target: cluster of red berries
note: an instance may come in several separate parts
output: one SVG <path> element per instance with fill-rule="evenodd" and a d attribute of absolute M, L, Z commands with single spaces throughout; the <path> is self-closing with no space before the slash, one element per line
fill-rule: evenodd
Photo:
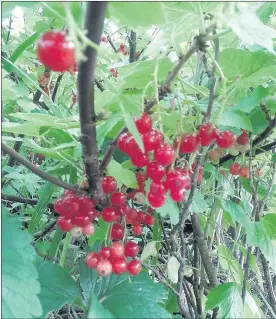
<path fill-rule="evenodd" d="M 86 257 L 86 263 L 89 268 L 96 269 L 97 273 L 101 276 L 107 277 L 111 272 L 117 275 L 124 274 L 127 270 L 130 275 L 138 275 L 142 269 L 141 261 L 135 259 L 127 260 L 128 259 L 133 258 L 137 256 L 139 252 L 139 247 L 136 243 L 132 241 L 127 241 L 124 245 L 120 242 L 113 242 L 110 247 L 103 246 L 98 253 L 94 252 L 88 253 Z"/>
<path fill-rule="evenodd" d="M 71 232 L 74 236 L 78 237 L 82 233 L 86 235 L 92 235 L 94 232 L 94 226 L 92 222 L 98 215 L 95 209 L 95 204 L 93 200 L 86 196 L 78 196 L 74 191 L 66 190 L 61 198 L 57 199 L 53 206 L 55 210 L 60 216 L 57 220 L 57 224 L 60 229 L 67 232 Z"/>
<path fill-rule="evenodd" d="M 122 53 L 124 55 L 128 55 L 128 53 L 125 49 L 125 47 L 124 43 L 121 43 L 119 49 L 116 51 Z"/>
<path fill-rule="evenodd" d="M 241 167 L 241 165 L 237 163 L 232 163 L 229 168 L 229 172 L 233 175 L 238 176 L 245 178 L 249 178 L 250 176 L 250 171 L 248 167 Z M 258 176 L 262 176 L 263 174 L 264 173 L 260 170 L 255 170 L 255 175 Z"/>
<path fill-rule="evenodd" d="M 147 213 L 130 208 L 127 202 L 127 195 L 121 192 L 116 191 L 117 187 L 117 183 L 115 179 L 111 176 L 107 176 L 103 178 L 102 184 L 102 188 L 105 194 L 110 194 L 110 201 L 111 205 L 104 208 L 101 215 L 104 221 L 108 223 L 113 223 L 110 232 L 110 239 L 119 240 L 123 239 L 125 232 L 125 228 L 121 222 L 122 218 L 125 217 L 125 223 L 132 225 L 132 230 L 133 234 L 139 236 L 142 232 L 142 228 L 141 224 L 149 225 L 153 225 L 155 221 L 154 216 L 150 214 L 153 212 L 151 209 L 147 211 Z"/>
<path fill-rule="evenodd" d="M 75 50 L 73 42 L 66 40 L 66 32 L 62 31 L 49 31 L 51 32 L 44 33 L 38 41 L 37 46 L 37 51 L 38 57 L 41 63 L 56 72 L 64 72 L 68 70 L 76 70 Z"/>
<path fill-rule="evenodd" d="M 115 68 L 111 68 L 110 71 L 112 73 L 112 77 L 113 77 L 117 78 L 118 76 L 118 72 Z"/>

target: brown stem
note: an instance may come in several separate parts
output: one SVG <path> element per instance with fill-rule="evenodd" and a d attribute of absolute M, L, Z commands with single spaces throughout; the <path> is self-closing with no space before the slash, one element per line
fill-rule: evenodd
<path fill-rule="evenodd" d="M 1 193 L 1 199 L 4 200 L 14 202 L 24 203 L 32 205 L 36 205 L 38 201 L 38 199 L 34 199 L 24 198 L 12 195 L 8 195 L 8 194 Z M 50 203 L 49 202 L 48 207 L 53 210 L 53 206 L 54 207 L 52 203 Z"/>
<path fill-rule="evenodd" d="M 129 39 L 128 37 L 129 41 L 129 45 L 130 49 L 129 56 L 129 63 L 132 63 L 136 61 L 136 34 L 132 29 L 131 32 Z"/>
<path fill-rule="evenodd" d="M 82 146 L 82 153 L 86 171 L 89 187 L 89 191 L 101 201 L 105 201 L 105 197 L 100 186 L 100 172 L 97 154 L 96 124 L 95 121 L 96 120 L 94 103 L 94 86 L 95 74 L 97 51 L 91 47 L 87 46 L 84 53 L 86 60 L 79 63 L 78 86 L 78 95 L 80 118 L 81 135 L 80 139 Z M 87 8 L 85 26 L 87 33 L 86 35 L 88 39 L 97 44 L 100 43 L 103 27 L 107 2 L 93 2 L 87 2 Z"/>
<path fill-rule="evenodd" d="M 52 95 L 52 100 L 54 103 L 56 96 L 59 86 L 64 74 L 63 73 L 59 75 L 56 82 Z"/>

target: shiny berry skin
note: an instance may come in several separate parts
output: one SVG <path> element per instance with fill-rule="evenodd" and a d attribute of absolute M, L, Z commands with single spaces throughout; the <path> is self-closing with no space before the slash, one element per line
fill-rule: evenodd
<path fill-rule="evenodd" d="M 109 259 L 111 255 L 111 248 L 107 247 L 102 247 L 99 251 L 99 255 L 104 259 Z"/>
<path fill-rule="evenodd" d="M 123 258 L 114 258 L 116 259 L 112 260 L 112 270 L 114 274 L 119 275 L 124 273 L 125 271 L 126 273 L 127 267 L 127 263 L 125 259 Z"/>
<path fill-rule="evenodd" d="M 126 150 L 126 142 L 129 137 L 131 137 L 131 135 L 128 131 L 127 133 L 124 133 L 120 135 L 117 141 L 117 145 L 119 149 L 121 152 L 125 152 Z"/>
<path fill-rule="evenodd" d="M 184 174 L 181 170 L 177 170 L 177 169 L 173 171 L 168 173 L 166 179 L 166 187 L 172 191 L 175 191 L 183 189 L 190 189 L 191 179 L 188 173 Z"/>
<path fill-rule="evenodd" d="M 89 224 L 84 227 L 82 227 L 82 233 L 88 236 L 90 236 L 94 234 L 95 230 L 94 224 L 92 223 Z"/>
<path fill-rule="evenodd" d="M 88 215 L 84 216 L 80 215 L 81 216 L 76 216 L 72 218 L 72 224 L 80 227 L 84 227 L 88 225 L 91 221 L 90 217 Z"/>
<path fill-rule="evenodd" d="M 141 118 L 135 121 L 135 122 L 137 129 L 140 132 L 138 133 L 144 134 L 150 131 L 151 131 L 152 127 L 152 120 L 150 116 L 146 113 L 142 113 Z"/>
<path fill-rule="evenodd" d="M 217 134 L 216 129 L 214 129 L 211 123 L 208 123 L 201 125 L 199 128 L 198 134 L 201 146 L 209 146 L 215 139 Z"/>
<path fill-rule="evenodd" d="M 242 133 L 240 136 L 239 135 L 236 141 L 239 145 L 244 145 L 248 144 L 248 135 L 246 131 L 244 129 Z"/>
<path fill-rule="evenodd" d="M 120 242 L 113 242 L 111 245 L 110 249 L 111 255 L 111 257 L 117 257 L 115 258 L 122 257 L 123 257 L 125 252 L 125 250 L 124 245 Z"/>
<path fill-rule="evenodd" d="M 136 154 L 131 156 L 131 161 L 134 166 L 141 168 L 148 165 L 149 161 L 149 158 L 147 153 L 144 153 L 137 151 Z"/>
<path fill-rule="evenodd" d="M 182 190 L 172 190 L 174 191 L 170 191 L 170 195 L 171 199 L 175 202 L 183 202 L 185 198 L 184 193 L 184 191 Z"/>
<path fill-rule="evenodd" d="M 144 223 L 145 221 L 146 214 L 141 211 L 137 212 L 136 222 L 137 221 L 141 223 Z"/>
<path fill-rule="evenodd" d="M 250 176 L 250 171 L 248 167 L 242 167 L 241 169 L 240 167 L 239 175 L 244 178 L 249 178 Z"/>
<path fill-rule="evenodd" d="M 166 200 L 166 196 L 163 194 L 160 195 L 152 194 L 150 191 L 147 198 L 150 205 L 155 208 L 158 208 L 164 205 Z"/>
<path fill-rule="evenodd" d="M 125 254 L 126 257 L 136 257 L 138 255 L 139 251 L 139 247 L 135 242 L 131 241 L 127 242 L 126 242 L 124 246 Z"/>
<path fill-rule="evenodd" d="M 61 229 L 63 231 L 69 232 L 72 228 L 73 226 L 72 222 L 70 218 L 63 217 L 59 217 L 57 220 L 57 224 L 60 230 Z"/>
<path fill-rule="evenodd" d="M 118 207 L 123 206 L 125 204 L 126 200 L 126 195 L 120 192 L 114 192 L 110 197 L 111 202 L 113 206 Z"/>
<path fill-rule="evenodd" d="M 107 43 L 108 41 L 107 37 L 104 35 L 102 35 L 101 38 L 101 42 Z"/>
<path fill-rule="evenodd" d="M 230 165 L 229 170 L 232 175 L 240 175 L 240 171 L 241 167 L 238 163 L 235 163 Z"/>
<path fill-rule="evenodd" d="M 155 221 L 155 217 L 152 215 L 146 215 L 144 221 L 145 224 L 150 226 L 154 225 Z"/>
<path fill-rule="evenodd" d="M 111 176 L 107 176 L 103 178 L 102 183 L 102 188 L 104 192 L 104 193 L 109 194 L 114 192 L 117 188 L 117 184 L 116 180 L 112 177 Z"/>
<path fill-rule="evenodd" d="M 101 259 L 103 260 L 100 260 L 96 267 L 96 269 L 97 273 L 101 276 L 106 277 L 112 272 L 112 265 L 110 261 L 105 259 Z"/>
<path fill-rule="evenodd" d="M 63 72 L 67 70 L 74 65 L 75 61 L 75 53 L 74 44 L 70 41 L 66 40 L 66 33 L 63 31 L 59 32 L 55 31 L 49 31 L 51 32 L 44 33 L 38 41 L 37 46 L 37 50 L 38 58 L 43 65 L 48 67 L 52 70 L 58 72 Z"/>
<path fill-rule="evenodd" d="M 152 180 L 156 182 L 160 182 L 162 180 L 166 173 L 166 171 L 164 167 L 158 163 L 154 161 L 147 165 L 146 173 L 148 177 L 152 179 Z"/>
<path fill-rule="evenodd" d="M 116 71 L 116 69 L 114 68 L 110 68 L 110 72 L 113 73 L 117 72 Z"/>
<path fill-rule="evenodd" d="M 175 152 L 171 146 L 167 144 L 162 144 L 158 149 L 154 151 L 154 157 L 155 161 L 164 166 L 166 166 L 172 164 L 175 158 Z"/>
<path fill-rule="evenodd" d="M 73 215 L 78 212 L 79 209 L 78 198 L 74 196 L 67 196 L 69 197 L 64 197 L 57 200 L 55 203 L 54 207 L 57 213 L 61 216 L 66 216 L 68 217 Z"/>
<path fill-rule="evenodd" d="M 85 259 L 86 263 L 89 268 L 95 269 L 100 261 L 101 259 L 101 258 L 98 253 L 94 252 L 89 252 L 91 253 L 88 253 Z"/>
<path fill-rule="evenodd" d="M 120 223 L 117 223 L 113 224 L 113 225 L 111 229 L 111 235 L 110 233 L 111 239 L 119 240 L 123 239 L 125 231 L 123 225 L 119 224 Z"/>
<path fill-rule="evenodd" d="M 95 206 L 95 202 L 90 198 L 86 196 L 81 196 L 77 198 L 77 201 L 79 205 L 79 209 L 78 209 L 80 214 L 82 214 L 86 215 L 88 210 L 89 211 L 94 210 Z"/>
<path fill-rule="evenodd" d="M 142 265 L 140 261 L 136 260 L 132 260 L 128 263 L 127 267 L 127 271 L 128 269 L 129 274 L 134 276 L 139 274 L 140 273 L 142 269 Z"/>
<path fill-rule="evenodd" d="M 147 152 L 155 150 L 159 148 L 163 142 L 164 141 L 164 137 L 162 133 L 154 129 L 142 135 L 142 139 L 144 146 L 145 151 Z"/>
<path fill-rule="evenodd" d="M 102 217 L 104 221 L 110 223 L 110 222 L 114 222 L 116 219 L 116 213 L 114 208 L 112 207 L 105 207 L 102 212 Z"/>
<path fill-rule="evenodd" d="M 192 153 L 196 151 L 199 145 L 199 140 L 198 136 L 188 135 L 183 135 L 181 139 L 180 144 L 179 153 Z"/>
<path fill-rule="evenodd" d="M 155 196 L 164 195 L 166 193 L 166 189 L 162 182 L 156 183 L 157 182 L 152 182 L 150 185 L 149 192 L 155 195 Z"/>
<path fill-rule="evenodd" d="M 224 131 L 220 133 L 219 134 L 216 139 L 217 145 L 221 148 L 223 149 L 230 148 L 234 145 L 236 138 L 234 134 L 230 131 Z"/>
<path fill-rule="evenodd" d="M 138 212 L 134 209 L 130 209 L 130 211 L 128 213 L 129 218 L 133 219 L 134 221 L 137 217 Z"/>
<path fill-rule="evenodd" d="M 141 234 L 143 230 L 142 226 L 138 224 L 134 224 L 133 226 L 132 224 L 132 230 L 133 234 L 137 236 L 141 235 Z"/>

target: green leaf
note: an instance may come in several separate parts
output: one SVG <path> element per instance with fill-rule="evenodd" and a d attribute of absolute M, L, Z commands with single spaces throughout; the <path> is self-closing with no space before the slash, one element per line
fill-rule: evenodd
<path fill-rule="evenodd" d="M 156 66 L 157 60 L 152 60 L 150 61 L 139 61 L 119 68 L 118 71 L 120 75 L 120 80 L 119 84 L 123 88 L 144 88 L 149 82 L 153 81 L 153 76 L 154 70 Z M 172 68 L 174 64 L 173 64 L 169 58 L 166 58 L 158 60 L 158 71 L 157 78 L 158 76 L 158 81 L 162 82 L 166 78 L 168 73 Z"/>
<path fill-rule="evenodd" d="M 48 252 L 49 257 L 55 258 L 57 256 L 58 250 L 59 247 L 63 236 L 64 232 L 57 228 L 54 234 L 52 241 L 51 240 L 51 245 L 49 249 L 49 254 Z"/>
<path fill-rule="evenodd" d="M 217 248 L 220 255 L 219 261 L 225 271 L 226 270 L 230 275 L 231 279 L 237 283 L 237 284 L 241 284 L 243 281 L 243 271 L 240 265 L 231 252 L 227 247 L 219 244 Z"/>
<path fill-rule="evenodd" d="M 8 2 L 3 2 L 2 7 L 2 18 L 5 17 L 7 17 L 11 15 L 11 13 L 16 6 L 23 8 L 30 8 L 38 5 L 38 2 L 20 1 L 22 2 L 14 1 L 6 1 Z"/>
<path fill-rule="evenodd" d="M 233 221 L 233 222 L 237 222 L 242 225 L 245 229 L 248 236 L 248 234 L 253 234 L 253 228 L 252 223 L 248 216 L 241 206 L 235 203 L 230 200 L 225 200 L 221 199 L 221 205 L 224 211 L 228 212 L 230 214 Z"/>
<path fill-rule="evenodd" d="M 31 219 L 28 226 L 28 230 L 30 233 L 34 233 L 40 225 L 40 221 L 46 208 L 52 197 L 52 195 L 55 189 L 55 184 L 54 184 L 50 182 L 46 182 L 44 186 L 42 188 L 39 195 L 39 200 L 35 207 L 35 209 Z"/>
<path fill-rule="evenodd" d="M 41 305 L 38 296 L 40 289 L 40 285 L 38 281 L 38 273 L 33 263 L 36 258 L 36 254 L 35 250 L 31 244 L 32 238 L 30 234 L 19 229 L 22 224 L 13 218 L 8 217 L 4 215 L 2 218 L 2 225 L 3 229 L 2 238 L 2 307 L 2 318 L 31 318 L 40 316 L 42 312 Z"/>
<path fill-rule="evenodd" d="M 276 214 L 266 214 L 261 218 L 261 222 L 263 225 L 269 237 L 274 240 L 276 239 Z"/>
<path fill-rule="evenodd" d="M 39 281 L 41 286 L 41 290 L 39 296 L 42 305 L 43 311 L 43 315 L 39 318 L 45 318 L 50 311 L 57 310 L 67 303 L 72 303 L 79 297 L 81 297 L 81 293 L 79 287 L 75 281 L 64 268 L 60 267 L 59 265 L 44 261 L 37 261 L 37 267 L 39 274 Z"/>
<path fill-rule="evenodd" d="M 254 135 L 258 135 L 259 134 L 267 127 L 268 123 L 268 122 L 265 115 L 263 111 L 262 111 L 258 108 L 250 117 L 250 121 L 252 124 L 252 132 Z"/>
<path fill-rule="evenodd" d="M 161 207 L 156 209 L 157 212 L 163 217 L 169 216 L 170 219 L 172 224 L 174 225 L 178 223 L 179 219 L 179 209 L 176 203 L 170 198 L 169 194 L 166 195 L 166 200 L 165 204 Z"/>
<path fill-rule="evenodd" d="M 119 121 L 121 120 L 121 116 L 117 116 L 115 115 L 106 120 L 104 122 L 97 126 L 97 136 L 98 146 L 100 147 L 104 141 L 104 140 L 108 134 L 118 122 Z"/>
<path fill-rule="evenodd" d="M 249 291 L 247 291 L 246 294 L 245 298 L 244 309 L 243 313 L 242 318 L 259 318 L 261 319 L 266 317 L 258 304 L 253 297 Z M 260 304 L 261 304 L 260 300 L 257 299 L 259 303 Z"/>
<path fill-rule="evenodd" d="M 248 116 L 239 111 L 234 111 L 231 109 L 221 114 L 219 121 L 219 124 L 222 125 L 233 127 L 241 129 L 244 129 L 248 131 L 252 131 L 252 126 Z"/>
<path fill-rule="evenodd" d="M 218 316 L 220 318 L 242 318 L 243 305 L 239 287 L 236 283 L 232 282 L 222 284 L 210 290 L 208 294 L 207 299 L 205 306 L 206 310 L 209 310 L 214 308 L 219 307 Z"/>
<path fill-rule="evenodd" d="M 204 197 L 201 193 L 201 192 L 196 190 L 194 195 L 190 210 L 198 214 L 204 212 L 206 212 L 208 208 L 208 206 L 205 200 L 204 201 Z"/>
<path fill-rule="evenodd" d="M 108 229 L 109 231 L 109 227 L 108 223 L 104 222 L 102 218 L 100 218 L 98 222 L 98 226 L 97 224 L 93 225 L 95 226 L 95 231 L 93 235 L 89 237 L 88 241 L 88 245 L 91 247 L 93 247 L 95 242 L 98 241 L 99 241 L 102 243 L 105 239 L 107 235 Z"/>
<path fill-rule="evenodd" d="M 120 164 L 114 160 L 111 160 L 111 161 L 107 167 L 107 174 L 115 178 L 117 181 L 118 182 L 127 186 L 131 188 L 137 188 L 137 183 L 135 174 L 131 171 L 122 167 L 121 164 Z"/>
<path fill-rule="evenodd" d="M 142 3 L 134 2 L 127 2 L 123 3 L 117 2 L 110 2 L 108 7 L 110 16 L 114 17 L 118 19 L 122 25 L 126 25 L 129 27 L 149 27 L 153 25 L 157 25 L 162 24 L 166 21 L 165 13 L 163 7 L 163 3 L 157 2 L 146 2 Z"/>
<path fill-rule="evenodd" d="M 268 110 L 270 111 L 270 115 L 272 116 L 276 114 L 276 99 L 269 99 L 271 100 L 266 101 L 265 105 Z"/>
<path fill-rule="evenodd" d="M 86 318 L 91 319 L 103 318 L 107 319 L 111 318 L 115 318 L 110 311 L 105 308 L 98 300 L 94 293 L 91 293 L 89 307 L 88 312 Z"/>
<path fill-rule="evenodd" d="M 253 92 L 250 91 L 247 97 L 243 98 L 238 104 L 232 107 L 231 106 L 231 111 L 239 111 L 247 113 L 249 113 L 257 106 L 260 101 L 270 94 L 271 90 L 271 88 L 265 88 L 262 86 L 257 86 L 259 87 L 255 88 Z"/>

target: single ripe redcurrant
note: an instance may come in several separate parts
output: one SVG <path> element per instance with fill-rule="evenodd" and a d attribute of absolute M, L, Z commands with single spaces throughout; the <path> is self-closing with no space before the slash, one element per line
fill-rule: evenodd
<path fill-rule="evenodd" d="M 89 253 L 88 253 L 85 259 L 86 263 L 89 268 L 96 268 L 101 259 L 101 257 L 95 252 L 91 252 Z"/>
<path fill-rule="evenodd" d="M 112 271 L 112 265 L 110 261 L 106 259 L 101 259 L 103 260 L 100 260 L 96 267 L 97 273 L 101 276 L 105 277 L 109 275 Z"/>
<path fill-rule="evenodd" d="M 102 188 L 104 192 L 104 193 L 109 194 L 114 192 L 117 188 L 117 184 L 116 179 L 111 176 L 107 176 L 103 178 L 102 183 Z"/>
<path fill-rule="evenodd" d="M 68 232 L 72 229 L 73 225 L 71 219 L 72 218 L 67 218 L 63 216 L 57 219 L 57 224 L 60 230 Z"/>
<path fill-rule="evenodd" d="M 154 194 L 150 192 L 149 191 L 147 199 L 150 205 L 155 208 L 159 208 L 159 207 L 163 206 L 166 200 L 166 196 L 163 194 Z"/>
<path fill-rule="evenodd" d="M 114 192 L 110 197 L 111 202 L 113 206 L 118 207 L 125 205 L 126 199 L 126 195 L 120 192 Z"/>
<path fill-rule="evenodd" d="M 102 217 L 104 221 L 110 223 L 110 222 L 114 222 L 116 219 L 116 213 L 114 208 L 112 207 L 105 207 L 102 212 Z"/>
<path fill-rule="evenodd" d="M 137 260 L 132 260 L 128 263 L 127 268 L 127 269 L 130 275 L 137 275 L 141 272 L 142 268 L 141 262 Z"/>
<path fill-rule="evenodd" d="M 240 171 L 241 167 L 240 164 L 236 163 L 232 164 L 231 164 L 229 168 L 230 173 L 233 175 L 240 175 Z"/>
<path fill-rule="evenodd" d="M 171 165 L 175 158 L 175 152 L 171 146 L 167 144 L 162 144 L 158 149 L 154 151 L 154 159 L 160 164 L 164 166 Z"/>
<path fill-rule="evenodd" d="M 114 274 L 119 275 L 124 273 L 125 271 L 126 273 L 127 267 L 127 263 L 125 259 L 123 258 L 114 258 L 112 261 L 112 270 Z"/>
<path fill-rule="evenodd" d="M 123 239 L 125 231 L 123 225 L 119 224 L 120 223 L 115 223 L 114 225 L 113 223 L 113 227 L 112 225 L 110 236 L 111 234 L 111 239 L 119 240 Z"/>
<path fill-rule="evenodd" d="M 147 165 L 146 173 L 148 177 L 152 179 L 152 180 L 156 182 L 160 182 L 162 180 L 166 173 L 166 171 L 164 167 L 158 163 L 154 161 Z"/>
<path fill-rule="evenodd" d="M 123 257 L 124 255 L 124 245 L 120 242 L 113 242 L 111 245 L 110 250 L 111 248 L 111 256 L 114 257 Z"/>
<path fill-rule="evenodd" d="M 99 255 L 104 259 L 109 259 L 111 255 L 111 248 L 107 247 L 102 247 L 99 251 Z"/>
<path fill-rule="evenodd" d="M 220 148 L 224 149 L 232 147 L 234 145 L 236 138 L 234 134 L 230 131 L 224 131 L 220 133 L 219 134 L 216 139 L 217 144 Z"/>
<path fill-rule="evenodd" d="M 124 248 L 125 252 L 125 256 L 128 257 L 136 257 L 138 255 L 139 251 L 139 247 L 135 242 L 131 241 L 130 241 L 126 243 L 125 244 Z"/>
<path fill-rule="evenodd" d="M 142 113 L 141 118 L 135 121 L 137 129 L 141 134 L 144 134 L 150 131 L 151 131 L 152 127 L 152 120 L 150 116 L 146 113 Z"/>

